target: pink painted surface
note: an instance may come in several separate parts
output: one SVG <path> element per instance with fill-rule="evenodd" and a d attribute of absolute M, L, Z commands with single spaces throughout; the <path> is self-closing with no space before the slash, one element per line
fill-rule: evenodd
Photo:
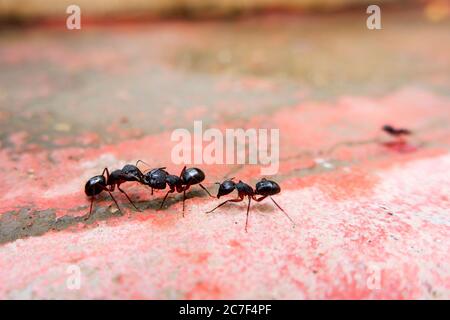
<path fill-rule="evenodd" d="M 344 24 L 348 17 L 311 19 L 307 23 L 321 26 L 314 36 L 303 40 L 287 26 L 305 24 L 296 18 L 285 19 L 286 27 L 280 27 L 278 18 L 236 23 L 233 27 L 222 22 L 201 24 L 173 23 L 86 29 L 84 34 L 68 40 L 66 32 L 45 28 L 3 35 L 1 43 L 11 40 L 9 47 L 0 45 L 0 65 L 5 72 L 0 77 L 0 120 L 4 130 L 0 151 L 2 182 L 0 189 L 0 298 L 10 298 L 241 299 L 450 299 L 450 118 L 448 42 L 437 36 L 448 36 L 448 22 L 435 25 L 417 19 L 417 35 L 407 32 L 394 15 L 387 18 L 393 31 L 380 34 L 378 46 L 369 41 L 367 51 L 357 53 L 366 57 L 376 56 L 381 67 L 386 64 L 389 79 L 376 80 L 378 65 L 364 71 L 375 73 L 375 80 L 362 74 L 358 62 L 342 67 L 347 78 L 327 73 L 324 61 L 310 60 L 320 79 L 303 78 L 303 66 L 275 65 L 273 57 L 284 58 L 283 53 L 264 51 L 267 42 L 281 46 L 280 52 L 295 48 L 309 57 L 321 45 L 340 48 L 323 56 L 343 62 L 360 47 L 350 47 L 352 41 L 368 36 L 364 30 L 343 38 L 343 48 L 333 41 L 334 25 L 343 25 L 349 30 L 357 26 Z M 170 172 L 178 173 L 182 166 L 172 164 L 170 134 L 175 127 L 191 128 L 194 120 L 205 120 L 205 126 L 219 128 L 280 128 L 281 154 L 280 171 L 273 179 L 279 182 L 283 191 L 275 198 L 297 223 L 295 228 L 269 201 L 252 205 L 248 233 L 244 232 L 246 204 L 228 205 L 207 216 L 205 212 L 220 202 L 206 197 L 200 192 L 192 192 L 186 203 L 186 216 L 182 219 L 180 195 L 174 196 L 165 210 L 157 211 L 163 192 L 151 196 L 149 190 L 135 184 L 123 185 L 143 212 L 134 211 L 123 196 L 115 192 L 124 214 L 120 214 L 107 196 L 96 202 L 93 218 L 83 221 L 90 204 L 83 191 L 84 182 L 107 166 L 112 169 L 143 159 L 156 167 L 166 164 Z M 207 173 L 207 187 L 216 193 L 214 182 L 231 175 L 253 184 L 259 179 L 259 166 L 198 165 Z M 385 122 L 407 127 L 415 131 L 405 145 L 395 144 L 379 130 Z M 390 59 L 400 59 L 413 54 L 418 69 L 431 71 L 416 74 L 415 82 L 405 78 L 410 67 L 391 64 Z M 66 287 L 71 264 L 81 269 L 81 288 L 75 291 Z M 254 24 L 273 31 L 267 38 L 253 30 Z M 219 66 L 209 57 L 217 54 L 232 65 Z M 244 31 L 239 40 L 228 38 L 238 26 Z M 277 70 L 287 72 L 292 66 L 294 73 L 279 81 Z M 361 80 L 368 85 L 358 94 L 351 92 Z M 417 51 L 410 51 L 419 39 L 428 42 Z M 386 45 L 385 38 L 405 40 Z M 241 57 L 254 54 L 250 62 Z M 324 90 L 326 99 L 316 96 Z M 223 53 L 225 47 L 238 48 Z M 234 67 L 240 72 L 228 74 Z"/>

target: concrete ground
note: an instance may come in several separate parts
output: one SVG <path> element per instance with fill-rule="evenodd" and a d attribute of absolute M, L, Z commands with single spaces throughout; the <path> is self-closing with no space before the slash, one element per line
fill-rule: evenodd
<path fill-rule="evenodd" d="M 365 11 L 332 15 L 271 15 L 232 21 L 179 22 L 175 21 L 103 25 L 85 24 L 81 31 L 68 31 L 57 25 L 39 25 L 22 29 L 1 27 L 0 36 L 0 175 L 0 299 L 32 298 L 233 299 L 450 299 L 450 20 L 432 21 L 419 10 L 383 13 L 383 30 L 368 31 Z M 244 231 L 246 203 L 232 204 L 206 216 L 205 212 L 220 202 L 207 197 L 197 188 L 193 188 L 186 203 L 186 217 L 181 216 L 181 195 L 172 196 L 164 210 L 157 211 L 163 192 L 151 196 L 149 190 L 137 184 L 122 185 L 143 212 L 135 211 L 120 193 L 114 192 L 123 212 L 119 212 L 107 195 L 95 202 L 93 216 L 85 222 L 90 203 L 84 194 L 84 183 L 89 177 L 101 173 L 105 166 L 114 169 L 141 158 L 155 167 L 164 166 L 176 174 L 182 167 L 171 162 L 171 132 L 177 128 L 192 128 L 194 120 L 202 120 L 205 128 L 280 128 L 281 149 L 280 171 L 274 178 L 283 189 L 275 198 L 296 222 L 296 228 L 268 201 L 252 205 L 248 233 Z M 215 181 L 234 176 L 253 184 L 261 177 L 258 165 L 199 165 L 207 174 L 205 186 L 216 193 Z M 379 129 L 386 123 L 407 127 L 415 132 L 405 143 L 396 143 Z M 72 287 L 73 274 L 81 276 L 80 288 Z"/>

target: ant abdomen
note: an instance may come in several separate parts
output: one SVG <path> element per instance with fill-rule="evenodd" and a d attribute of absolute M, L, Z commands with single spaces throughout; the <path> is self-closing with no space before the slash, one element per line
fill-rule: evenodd
<path fill-rule="evenodd" d="M 269 196 L 274 195 L 280 193 L 281 189 L 279 185 L 274 181 L 263 178 L 263 179 L 256 184 L 256 194 L 265 196 Z"/>
<path fill-rule="evenodd" d="M 205 175 L 203 171 L 197 168 L 188 168 L 183 171 L 181 178 L 184 184 L 188 185 L 192 185 L 200 183 L 205 179 Z"/>

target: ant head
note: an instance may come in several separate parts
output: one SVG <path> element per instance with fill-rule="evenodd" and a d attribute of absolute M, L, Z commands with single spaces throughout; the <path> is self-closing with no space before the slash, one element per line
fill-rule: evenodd
<path fill-rule="evenodd" d="M 146 173 L 145 174 L 143 179 L 143 183 L 153 188 L 158 189 L 164 188 L 166 183 L 167 172 L 162 168 L 155 168 L 157 169 L 153 169 Z"/>
<path fill-rule="evenodd" d="M 86 182 L 85 187 L 85 194 L 88 196 L 94 196 L 102 192 L 106 187 L 106 182 L 107 184 L 106 178 L 102 175 L 98 175 L 91 178 Z"/>
<path fill-rule="evenodd" d="M 228 179 L 230 180 L 226 180 L 221 183 L 220 184 L 217 196 L 217 198 L 219 198 L 230 193 L 235 189 L 235 185 L 236 185 L 234 181 L 231 180 L 233 179 Z"/>

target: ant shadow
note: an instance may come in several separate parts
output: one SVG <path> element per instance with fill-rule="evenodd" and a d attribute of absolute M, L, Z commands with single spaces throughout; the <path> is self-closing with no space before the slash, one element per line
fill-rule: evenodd
<path fill-rule="evenodd" d="M 254 207 L 254 209 L 263 213 L 269 213 L 273 212 L 273 211 L 278 208 L 274 208 L 274 206 L 268 203 L 263 203 L 265 204 L 256 204 Z"/>
<path fill-rule="evenodd" d="M 397 140 L 399 141 L 390 141 L 382 143 L 382 145 L 386 148 L 399 153 L 409 153 L 417 151 L 417 147 L 410 144 L 406 141 L 402 140 Z"/>
<path fill-rule="evenodd" d="M 122 200 L 122 198 L 118 198 L 120 209 L 118 209 L 113 201 L 108 194 L 99 194 L 95 200 L 96 205 L 93 209 L 90 217 L 88 212 L 80 217 L 73 217 L 73 219 L 67 216 L 66 220 L 73 220 L 71 224 L 74 223 L 83 222 L 89 224 L 99 221 L 106 220 L 110 218 L 124 216 L 125 214 L 123 209 L 130 210 L 134 212 L 135 210 L 132 205 Z M 153 196 L 151 196 L 149 190 L 149 197 L 154 197 L 149 200 L 138 200 L 141 198 L 131 196 L 132 200 L 141 212 L 150 209 L 156 211 L 163 211 L 178 203 L 183 201 L 183 194 L 173 193 L 168 196 L 162 208 L 160 210 L 161 203 L 163 200 L 165 192 L 158 193 L 155 189 Z M 205 198 L 209 196 L 202 190 L 190 190 L 186 192 L 186 201 L 192 198 Z M 87 206 L 83 206 L 83 208 L 90 208 Z M 109 205 L 104 205 L 110 201 Z"/>
<path fill-rule="evenodd" d="M 255 211 L 256 212 L 265 214 L 267 213 L 271 213 L 277 208 L 275 208 L 269 203 L 263 203 L 263 204 L 252 201 L 250 209 L 252 213 L 254 209 Z M 210 214 L 219 213 L 221 209 L 226 209 L 226 207 L 240 208 L 245 211 L 247 207 L 248 203 L 244 201 L 236 203 L 231 202 L 220 208 L 219 208 L 213 212 L 209 213 Z M 237 213 L 235 214 L 239 214 L 241 213 Z M 229 214 L 228 211 L 227 214 Z"/>
<path fill-rule="evenodd" d="M 159 211 L 163 211 L 178 203 L 183 201 L 183 194 L 173 193 L 168 196 L 165 202 L 163 207 L 160 209 L 161 204 L 164 198 L 165 192 L 159 193 L 155 191 L 152 197 L 154 199 L 138 201 L 134 201 L 140 210 L 144 210 L 151 209 Z M 192 198 L 205 198 L 209 196 L 202 190 L 190 190 L 186 192 L 186 197 L 185 202 Z M 128 204 L 125 205 L 128 208 L 132 207 Z"/>

